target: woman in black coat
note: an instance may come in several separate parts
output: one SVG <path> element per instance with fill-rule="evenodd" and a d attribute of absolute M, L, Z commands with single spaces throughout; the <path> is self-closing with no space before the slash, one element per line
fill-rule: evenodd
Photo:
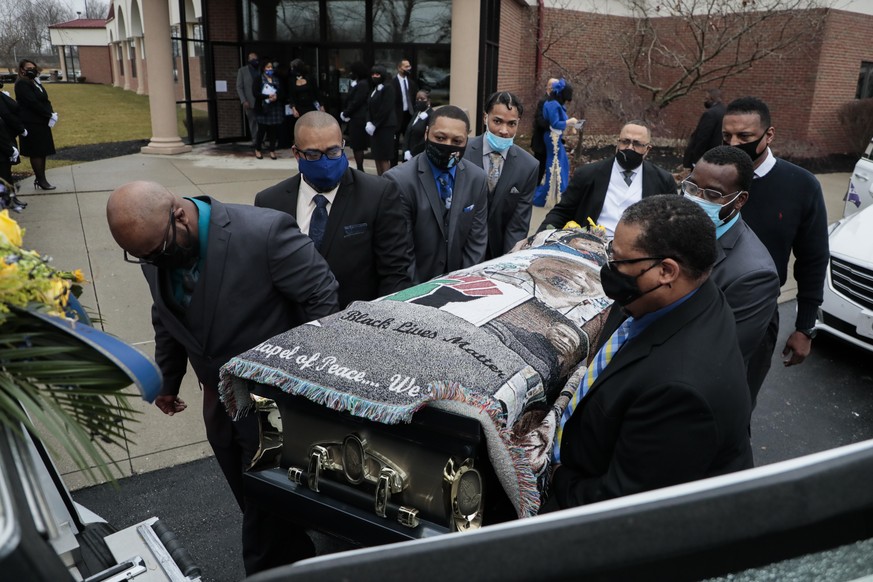
<path fill-rule="evenodd" d="M 4 92 L 0 92 L 0 208 L 10 208 L 19 213 L 26 205 L 15 196 L 11 169 L 13 165 L 18 163 L 19 155 L 16 138 L 26 132 L 19 116 L 19 105 Z"/>
<path fill-rule="evenodd" d="M 38 79 L 39 73 L 37 65 L 32 61 L 24 59 L 19 62 L 19 78 L 15 84 L 15 96 L 20 108 L 20 117 L 28 133 L 20 139 L 21 155 L 29 157 L 35 176 L 35 188 L 53 191 L 56 187 L 48 183 L 45 174 L 47 156 L 55 154 L 55 149 L 51 128 L 58 119 L 47 94 Z"/>
<path fill-rule="evenodd" d="M 413 157 L 424 151 L 425 145 L 425 134 L 429 119 L 433 112 L 428 92 L 424 90 L 419 90 L 416 95 L 415 108 L 415 115 L 409 123 L 406 129 L 404 143 L 404 161 L 409 161 Z"/>
<path fill-rule="evenodd" d="M 366 66 L 361 62 L 355 62 L 350 67 L 350 75 L 352 82 L 345 108 L 340 115 L 341 120 L 347 123 L 346 131 L 347 139 L 347 144 L 353 151 L 357 169 L 364 172 L 364 154 L 369 145 L 369 137 L 365 130 L 367 119 L 367 103 L 370 91 L 369 77 Z"/>
<path fill-rule="evenodd" d="M 390 75 L 385 67 L 375 65 L 371 70 L 371 91 L 368 101 L 368 120 L 365 127 L 367 132 L 371 137 L 371 149 L 376 164 L 377 172 L 380 176 L 390 168 L 394 150 L 394 138 L 398 125 L 395 110 L 395 94 Z"/>

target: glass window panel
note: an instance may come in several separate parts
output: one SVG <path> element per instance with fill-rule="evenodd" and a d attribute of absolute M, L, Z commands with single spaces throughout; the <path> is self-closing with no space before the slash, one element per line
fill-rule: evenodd
<path fill-rule="evenodd" d="M 444 48 L 433 48 L 418 51 L 418 63 L 413 63 L 415 75 L 420 88 L 430 90 L 431 101 L 434 106 L 448 104 L 450 92 L 450 68 L 451 56 L 450 47 Z"/>
<path fill-rule="evenodd" d="M 373 41 L 378 42 L 428 43 L 447 44 L 451 42 L 451 0 L 373 0 Z"/>
<path fill-rule="evenodd" d="M 258 40 L 274 40 L 299 42 L 320 40 L 319 7 L 319 0 L 281 0 L 275 10 L 275 37 L 268 39 L 262 37 Z M 260 28 L 264 29 L 263 23 Z"/>
<path fill-rule="evenodd" d="M 341 41 L 362 42 L 366 41 L 366 0 L 334 0 L 326 4 L 328 24 L 327 33 L 329 41 Z"/>

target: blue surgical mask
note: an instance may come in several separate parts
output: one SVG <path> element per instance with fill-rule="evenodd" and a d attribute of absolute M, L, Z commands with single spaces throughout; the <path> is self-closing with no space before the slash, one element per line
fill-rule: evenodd
<path fill-rule="evenodd" d="M 721 210 L 726 206 L 730 205 L 736 200 L 740 193 L 739 191 L 736 196 L 728 202 L 722 205 L 709 201 L 699 197 L 683 194 L 684 197 L 696 203 L 705 211 L 716 227 L 716 238 L 720 238 L 733 224 L 738 213 L 725 219 L 720 218 Z"/>
<path fill-rule="evenodd" d="M 273 76 L 274 72 L 272 69 L 267 69 L 269 70 L 265 70 L 264 72 L 266 76 L 271 77 Z"/>
<path fill-rule="evenodd" d="M 492 150 L 499 152 L 503 152 L 513 145 L 514 138 L 504 138 L 496 135 L 486 129 L 486 138 L 488 143 Z"/>
<path fill-rule="evenodd" d="M 348 160 L 344 152 L 341 157 L 337 159 L 330 159 L 325 156 L 316 161 L 310 161 L 301 157 L 297 160 L 299 170 L 308 183 L 319 192 L 326 192 L 331 190 L 338 185 L 343 175 L 348 167 Z"/>

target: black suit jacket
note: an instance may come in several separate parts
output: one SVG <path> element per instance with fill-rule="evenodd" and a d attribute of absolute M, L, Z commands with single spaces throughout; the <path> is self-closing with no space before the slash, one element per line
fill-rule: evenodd
<path fill-rule="evenodd" d="M 606 196 L 615 156 L 588 164 L 576 171 L 557 205 L 549 212 L 538 229 L 542 231 L 550 225 L 559 229 L 572 220 L 583 226 L 587 224 L 589 217 L 596 222 L 602 210 Z M 671 174 L 649 162 L 644 160 L 642 165 L 643 171 L 642 196 L 646 197 L 659 194 L 677 193 L 677 185 Z"/>
<path fill-rule="evenodd" d="M 394 90 L 393 84 L 389 83 L 374 87 L 370 86 L 370 91 L 367 108 L 368 114 L 367 120 L 373 123 L 377 129 L 387 129 L 396 130 L 398 126 L 398 118 L 395 112 L 394 103 Z"/>
<path fill-rule="evenodd" d="M 683 158 L 683 166 L 689 168 L 699 160 L 706 151 L 723 143 L 722 132 L 722 122 L 726 108 L 725 103 L 719 102 L 703 112 L 697 126 L 689 139 Z"/>
<path fill-rule="evenodd" d="M 561 445 L 561 464 L 553 475 L 552 498 L 546 508 L 577 506 L 753 467 L 749 433 L 750 401 L 741 354 L 737 345 L 734 318 L 726 299 L 709 279 L 691 297 L 627 342 L 602 372 L 565 425 Z M 602 337 L 611 335 L 621 317 L 610 317 Z M 621 313 L 613 307 L 613 316 Z"/>
<path fill-rule="evenodd" d="M 211 392 L 217 388 L 220 367 L 232 357 L 287 329 L 337 311 L 336 281 L 309 238 L 300 232 L 292 218 L 282 213 L 243 205 L 225 204 L 208 197 L 199 197 L 211 203 L 211 213 L 206 260 L 186 313 L 180 314 L 172 297 L 168 271 L 149 265 L 142 266 L 153 299 L 152 318 L 155 334 L 155 358 L 164 376 L 163 394 L 177 394 L 189 360 L 201 384 Z"/>
<path fill-rule="evenodd" d="M 404 151 L 409 151 L 413 157 L 424 151 L 425 143 L 425 134 L 428 122 L 433 113 L 433 108 L 428 108 L 426 112 L 427 117 L 422 120 L 417 112 L 406 127 L 404 142 Z"/>
<path fill-rule="evenodd" d="M 392 81 L 394 92 L 395 114 L 401 130 L 405 131 L 408 121 L 415 115 L 414 106 L 416 93 L 418 92 L 418 85 L 409 75 L 406 77 L 408 90 L 407 93 L 407 112 L 403 111 L 403 94 L 400 84 L 401 80 L 399 75 L 395 75 Z"/>
<path fill-rule="evenodd" d="M 543 115 L 544 102 L 548 101 L 548 95 L 538 101 L 535 111 L 534 120 L 532 130 L 531 148 L 534 153 L 545 154 L 545 150 L 544 135 L 550 128 L 549 122 Z"/>
<path fill-rule="evenodd" d="M 486 259 L 497 257 L 506 253 L 520 240 L 528 236 L 532 211 L 532 200 L 537 184 L 538 161 L 517 145 L 512 145 L 508 152 L 499 178 L 493 193 L 488 193 L 488 248 Z M 464 157 L 484 170 L 483 155 L 483 135 L 469 139 Z"/>
<path fill-rule="evenodd" d="M 28 79 L 18 79 L 15 83 L 14 87 L 16 100 L 20 107 L 20 119 L 25 125 L 38 124 L 47 124 L 53 112 L 53 108 L 45 90 L 42 86 L 38 87 L 36 81 L 32 81 Z"/>
<path fill-rule="evenodd" d="M 342 179 L 328 217 L 327 227 L 320 251 L 339 283 L 339 304 L 342 309 L 354 300 L 369 300 L 401 290 L 411 285 L 409 274 L 410 258 L 406 250 L 408 246 L 406 225 L 403 218 L 398 190 L 394 183 L 348 168 Z M 280 210 L 296 217 L 299 187 L 301 178 L 299 174 L 255 195 L 255 205 Z"/>

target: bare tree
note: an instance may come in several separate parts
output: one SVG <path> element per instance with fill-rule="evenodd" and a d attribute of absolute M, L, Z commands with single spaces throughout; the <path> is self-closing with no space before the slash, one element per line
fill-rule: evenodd
<path fill-rule="evenodd" d="M 108 3 L 100 0 L 86 0 L 84 7 L 85 9 L 82 17 L 88 19 L 105 19 L 108 14 Z"/>
<path fill-rule="evenodd" d="M 727 79 L 742 74 L 757 62 L 772 56 L 802 49 L 819 39 L 826 16 L 825 0 L 624 0 L 635 18 L 635 32 L 628 38 L 622 57 L 631 83 L 650 94 L 652 110 L 661 110 L 675 100 L 703 86 L 718 86 Z"/>

